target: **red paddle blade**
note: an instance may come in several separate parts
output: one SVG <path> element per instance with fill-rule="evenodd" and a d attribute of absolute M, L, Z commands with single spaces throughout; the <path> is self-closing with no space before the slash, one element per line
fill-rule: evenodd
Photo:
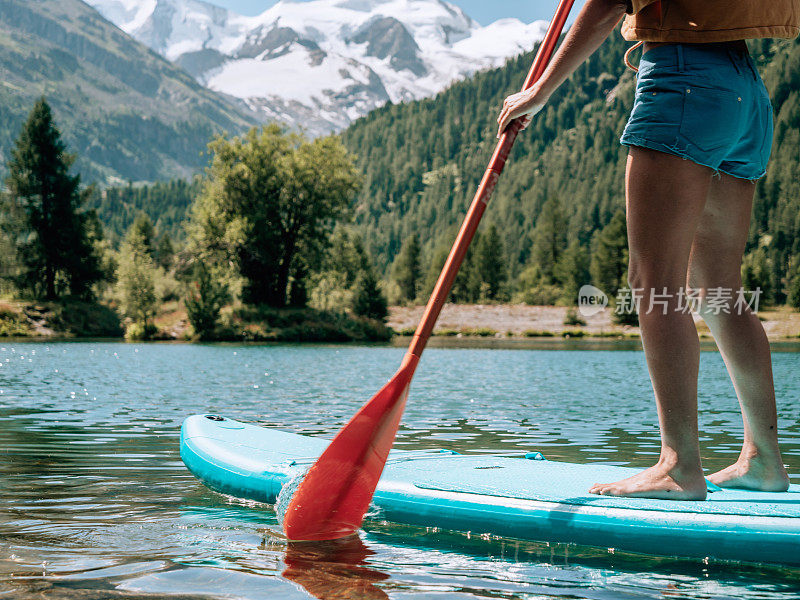
<path fill-rule="evenodd" d="M 307 473 L 288 505 L 283 521 L 283 529 L 288 539 L 298 541 L 327 540 L 342 538 L 357 531 L 363 521 L 394 440 L 405 405 L 409 385 L 418 361 L 418 357 L 412 356 L 377 394 L 363 406 L 337 435 Z"/>

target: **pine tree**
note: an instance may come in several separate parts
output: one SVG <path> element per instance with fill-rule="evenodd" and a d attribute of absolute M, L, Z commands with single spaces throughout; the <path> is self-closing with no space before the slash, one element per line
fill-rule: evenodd
<path fill-rule="evenodd" d="M 800 258 L 799 256 L 793 269 L 790 272 L 791 276 L 789 281 L 788 296 L 788 303 L 795 308 L 800 309 Z"/>
<path fill-rule="evenodd" d="M 531 260 L 538 268 L 541 278 L 541 284 L 552 285 L 557 283 L 555 272 L 556 266 L 567 245 L 567 222 L 558 200 L 550 199 L 545 203 L 537 220 L 533 235 L 533 248 Z"/>
<path fill-rule="evenodd" d="M 164 233 L 159 240 L 155 253 L 158 264 L 165 270 L 167 271 L 171 268 L 175 254 L 173 245 L 170 236 L 166 233 Z"/>
<path fill-rule="evenodd" d="M 373 269 L 371 267 L 363 271 L 363 272 L 356 282 L 352 302 L 352 309 L 355 314 L 383 322 L 388 315 L 387 300 L 378 286 L 378 282 Z"/>
<path fill-rule="evenodd" d="M 593 284 L 609 296 L 610 304 L 614 306 L 620 290 L 628 289 L 627 277 L 628 261 L 627 229 L 624 211 L 618 211 L 607 225 L 595 235 L 595 249 L 590 268 Z M 625 312 L 621 314 L 615 312 L 615 317 L 618 321 L 631 324 L 637 322 L 636 312 Z"/>
<path fill-rule="evenodd" d="M 420 290 L 421 279 L 420 262 L 420 246 L 418 237 L 414 234 L 403 246 L 395 263 L 394 272 L 394 278 L 399 286 L 404 299 L 408 302 L 414 302 Z"/>
<path fill-rule="evenodd" d="M 94 283 L 102 277 L 99 260 L 87 234 L 87 216 L 81 210 L 90 192 L 81 193 L 79 175 L 71 176 L 68 171 L 76 158 L 66 152 L 66 147 L 54 122 L 51 110 L 45 99 L 41 98 L 34 106 L 11 153 L 11 159 L 8 164 L 9 174 L 5 182 L 14 212 L 20 216 L 12 233 L 18 253 L 20 268 L 16 283 L 20 289 L 52 301 L 64 293 L 89 297 Z"/>
<path fill-rule="evenodd" d="M 564 296 L 570 303 L 577 303 L 579 290 L 584 284 L 588 283 L 589 277 L 589 256 L 587 251 L 577 240 L 573 240 L 563 253 L 559 259 L 554 270 L 554 273 L 559 285 L 564 289 Z"/>
<path fill-rule="evenodd" d="M 760 290 L 760 303 L 766 305 L 774 303 L 774 288 L 772 280 L 772 268 L 765 249 L 761 247 L 745 255 L 741 269 L 743 289 L 750 291 Z"/>
<path fill-rule="evenodd" d="M 477 250 L 476 256 L 477 268 L 480 277 L 481 283 L 485 290 L 485 299 L 490 300 L 497 300 L 507 279 L 506 260 L 503 241 L 495 225 L 493 223 L 486 233 L 482 235 Z"/>
<path fill-rule="evenodd" d="M 150 218 L 146 213 L 140 212 L 137 216 L 132 226 L 133 235 L 138 235 L 141 239 L 145 247 L 152 258 L 156 258 L 155 237 L 155 232 L 154 227 Z"/>

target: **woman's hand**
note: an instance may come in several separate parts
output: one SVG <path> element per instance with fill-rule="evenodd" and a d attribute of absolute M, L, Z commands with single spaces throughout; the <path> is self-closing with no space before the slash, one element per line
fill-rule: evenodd
<path fill-rule="evenodd" d="M 509 96 L 504 102 L 503 108 L 500 115 L 497 120 L 499 127 L 497 138 L 499 138 L 508 126 L 517 118 L 524 117 L 522 129 L 525 129 L 529 124 L 533 116 L 543 109 L 548 99 L 540 95 L 535 87 L 522 92 Z"/>

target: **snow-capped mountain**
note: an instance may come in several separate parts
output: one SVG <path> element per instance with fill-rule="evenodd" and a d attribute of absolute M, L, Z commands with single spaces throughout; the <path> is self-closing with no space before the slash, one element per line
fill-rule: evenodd
<path fill-rule="evenodd" d="M 455 6 L 441 0 L 283 0 L 256 17 L 246 17 L 200 0 L 85 0 L 113 23 L 166 58 L 180 64 L 208 88 L 241 98 L 267 117 L 300 126 L 313 135 L 338 130 L 387 101 L 397 102 L 433 95 L 454 81 L 485 67 L 498 66 L 508 58 L 529 49 L 543 37 L 547 24 L 541 20 L 527 25 L 516 19 L 503 19 L 483 28 Z"/>

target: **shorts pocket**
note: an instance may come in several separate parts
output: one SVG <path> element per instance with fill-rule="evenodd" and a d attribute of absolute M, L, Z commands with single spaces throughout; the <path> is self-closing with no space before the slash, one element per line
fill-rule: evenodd
<path fill-rule="evenodd" d="M 732 146 L 737 138 L 742 108 L 742 100 L 736 93 L 729 90 L 690 86 L 684 90 L 683 114 L 679 131 L 682 137 L 702 151 L 711 152 Z"/>

